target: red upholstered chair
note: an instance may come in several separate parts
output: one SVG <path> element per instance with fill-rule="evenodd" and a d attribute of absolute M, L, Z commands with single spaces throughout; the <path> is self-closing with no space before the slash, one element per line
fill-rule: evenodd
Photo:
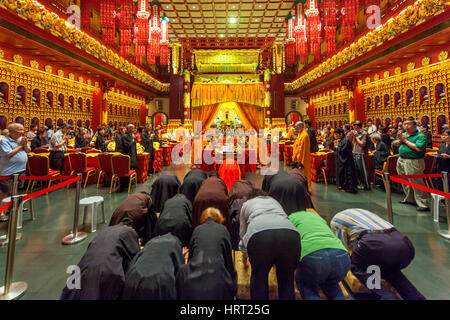
<path fill-rule="evenodd" d="M 101 180 L 102 177 L 104 177 L 105 181 L 108 181 L 108 177 L 111 181 L 111 185 L 110 188 L 111 190 L 112 182 L 112 178 L 113 174 L 112 165 L 111 159 L 113 155 L 109 153 L 102 153 L 98 155 L 99 168 L 100 170 L 98 176 L 97 189 L 99 188 L 99 184 Z"/>
<path fill-rule="evenodd" d="M 335 159 L 334 152 L 328 152 L 326 156 L 326 165 L 321 167 L 320 169 L 324 179 L 325 185 L 327 185 L 327 177 L 328 179 L 329 180 L 335 180 L 336 178 L 336 174 Z"/>
<path fill-rule="evenodd" d="M 72 153 L 68 155 L 71 171 L 71 175 L 74 175 L 80 173 L 84 176 L 85 176 L 85 180 L 84 187 L 85 188 L 89 177 L 96 174 L 96 168 L 94 167 L 87 167 L 87 162 L 86 155 L 83 153 Z"/>
<path fill-rule="evenodd" d="M 396 167 L 399 156 L 397 153 L 397 155 L 393 155 L 389 156 L 384 164 L 383 169 L 382 171 L 378 170 L 375 170 L 375 178 L 378 176 L 382 178 L 383 182 L 385 183 L 384 173 L 388 172 L 391 175 L 398 175 Z"/>
<path fill-rule="evenodd" d="M 38 147 L 39 148 L 35 148 L 32 152 L 36 154 L 43 153 L 49 153 L 49 149 L 48 148 Z"/>
<path fill-rule="evenodd" d="M 135 188 L 137 185 L 137 177 L 136 170 L 130 170 L 130 157 L 126 155 L 116 155 L 111 158 L 112 170 L 113 171 L 112 182 L 110 190 L 110 194 L 112 192 L 112 188 L 115 188 L 116 184 L 120 177 L 129 177 L 130 179 L 128 189 L 129 194 L 131 186 L 133 179 L 135 182 Z"/>
<path fill-rule="evenodd" d="M 37 155 L 33 155 L 28 157 L 28 161 L 26 167 L 27 175 L 32 176 L 50 176 L 54 177 L 60 175 L 60 171 L 49 169 L 49 158 L 46 156 Z M 32 192 L 36 182 L 36 180 L 30 180 L 27 187 L 26 191 L 27 195 L 29 191 Z M 52 179 L 48 181 L 48 187 L 50 187 Z M 30 188 L 31 185 L 31 190 Z"/>
<path fill-rule="evenodd" d="M 93 149 L 89 147 L 83 147 L 81 150 L 82 153 L 87 153 L 87 151 Z"/>
<path fill-rule="evenodd" d="M 428 154 L 426 154 L 424 159 L 425 163 L 425 167 L 424 174 L 430 174 L 434 173 L 435 169 L 436 162 L 436 158 Z M 424 180 L 427 186 L 431 188 L 433 188 L 433 183 L 431 178 L 424 178 Z"/>
<path fill-rule="evenodd" d="M 91 148 L 87 150 L 86 153 L 102 153 L 102 151 L 94 148 Z"/>

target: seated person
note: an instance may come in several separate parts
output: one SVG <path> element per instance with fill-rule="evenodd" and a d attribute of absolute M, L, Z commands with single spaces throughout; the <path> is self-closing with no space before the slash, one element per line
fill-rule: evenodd
<path fill-rule="evenodd" d="M 48 147 L 48 140 L 46 137 L 46 130 L 44 129 L 40 129 L 36 132 L 36 137 L 31 141 L 31 145 L 30 147 L 32 153 L 36 148 L 47 147 Z"/>
<path fill-rule="evenodd" d="M 444 171 L 450 172 L 450 129 L 446 129 L 442 135 L 442 143 L 440 144 L 438 152 L 437 151 L 438 156 L 436 160 L 436 166 L 435 173 L 440 173 Z M 442 178 L 434 178 L 434 182 L 438 190 L 444 191 L 443 190 Z M 449 181 L 450 183 L 450 178 Z"/>
<path fill-rule="evenodd" d="M 99 127 L 97 131 L 97 135 L 95 143 L 95 149 L 99 150 L 103 152 L 107 152 L 108 151 L 107 148 L 105 141 L 104 134 L 105 136 L 105 131 L 104 127 Z"/>
<path fill-rule="evenodd" d="M 170 232 L 179 238 L 183 247 L 188 247 L 191 237 L 193 229 L 192 226 L 192 203 L 182 194 L 178 194 L 165 202 L 163 209 L 155 225 L 155 237 Z"/>
<path fill-rule="evenodd" d="M 182 245 L 179 239 L 171 233 L 156 237 L 147 242 L 144 248 L 134 258 L 125 277 L 125 281 L 122 298 L 124 300 L 177 300 L 176 275 L 179 270 L 180 266 L 184 264 L 184 258 L 182 252 Z"/>
<path fill-rule="evenodd" d="M 414 257 L 415 252 L 414 247 L 406 235 L 396 230 L 393 225 L 371 212 L 363 209 L 347 209 L 336 214 L 331 221 L 331 228 L 334 233 L 343 243 L 347 250 L 352 250 L 351 259 L 351 271 L 358 278 L 362 284 L 367 285 L 369 278 L 374 274 L 367 271 L 369 266 L 379 266 L 381 277 L 389 282 L 397 291 L 404 300 L 424 300 L 425 298 L 402 273 L 401 270 L 405 268 L 410 264 Z M 374 288 L 369 290 L 378 298 L 382 300 L 393 300 L 397 299 L 395 294 L 387 288 L 380 284 L 380 289 Z"/>
<path fill-rule="evenodd" d="M 72 288 L 64 287 L 60 300 L 116 300 L 120 299 L 124 285 L 126 273 L 134 256 L 139 252 L 138 235 L 134 229 L 122 223 L 102 229 L 89 245 L 87 250 L 78 264 L 81 271 L 80 278 L 80 286 Z"/>
<path fill-rule="evenodd" d="M 426 135 L 426 148 L 433 148 L 432 139 L 432 135 L 430 131 L 429 130 L 428 124 L 421 124 L 420 128 L 420 132 Z"/>
<path fill-rule="evenodd" d="M 232 257 L 232 251 L 230 239 L 230 235 L 226 228 L 222 225 L 225 221 L 220 211 L 215 208 L 207 208 L 202 214 L 200 219 L 201 225 L 195 228 L 190 242 L 188 263 L 180 267 L 177 277 L 177 286 L 180 300 L 233 300 L 237 292 L 237 274 L 234 268 Z"/>
<path fill-rule="evenodd" d="M 373 144 L 375 148 L 374 157 L 374 169 L 377 170 L 383 170 L 384 163 L 385 163 L 387 159 L 390 154 L 390 151 L 386 144 L 382 141 L 381 140 L 381 136 L 377 133 L 373 133 L 370 137 Z"/>
<path fill-rule="evenodd" d="M 115 210 L 112 215 L 109 226 L 117 225 L 125 219 L 129 219 L 131 225 L 143 242 L 143 244 L 154 236 L 153 232 L 157 217 L 151 210 L 152 202 L 150 195 L 146 192 L 139 192 L 128 196 Z M 150 215 L 150 218 L 145 216 Z"/>
<path fill-rule="evenodd" d="M 332 131 L 332 129 L 330 125 L 329 124 L 326 128 L 326 135 L 324 139 L 323 145 L 325 149 L 335 150 L 334 149 L 334 131 Z"/>
<path fill-rule="evenodd" d="M 84 128 L 80 128 L 75 138 L 75 147 L 79 149 L 81 149 L 88 146 L 87 136 L 86 131 Z"/>
<path fill-rule="evenodd" d="M 281 300 L 295 300 L 294 281 L 294 272 L 300 258 L 301 249 L 300 246 L 300 235 L 277 200 L 269 196 L 263 191 L 255 188 L 250 194 L 247 201 L 243 205 L 240 214 L 240 240 L 239 247 L 242 252 L 247 252 L 252 267 L 250 285 L 250 294 L 252 300 L 268 300 L 269 296 L 268 287 L 268 277 L 270 269 L 275 265 L 278 285 L 278 298 Z"/>
<path fill-rule="evenodd" d="M 340 240 L 336 237 L 328 226 L 327 222 L 315 213 L 306 211 L 299 211 L 289 215 L 289 219 L 297 229 L 301 236 L 301 253 L 300 262 L 297 267 L 296 272 L 296 279 L 297 287 L 303 299 L 308 300 L 321 300 L 317 289 L 320 287 L 324 293 L 328 300 L 346 300 L 339 286 L 339 282 L 345 278 L 350 268 L 350 258 L 348 253 Z"/>

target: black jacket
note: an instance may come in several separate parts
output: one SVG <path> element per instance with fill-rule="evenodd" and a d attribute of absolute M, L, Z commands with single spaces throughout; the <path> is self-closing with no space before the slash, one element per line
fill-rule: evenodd
<path fill-rule="evenodd" d="M 98 134 L 95 143 L 95 148 L 103 152 L 107 152 L 107 148 L 104 137 L 102 135 Z"/>

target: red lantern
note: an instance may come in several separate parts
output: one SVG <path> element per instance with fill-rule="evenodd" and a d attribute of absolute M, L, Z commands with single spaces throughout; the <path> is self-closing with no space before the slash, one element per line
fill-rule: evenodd
<path fill-rule="evenodd" d="M 343 41 L 349 42 L 353 40 L 354 36 L 354 26 L 358 17 L 359 11 L 359 5 L 358 0 L 343 0 L 341 12 L 342 16 L 342 37 Z"/>
<path fill-rule="evenodd" d="M 335 52 L 336 48 L 336 16 L 337 12 L 336 7 L 336 0 L 324 0 L 323 5 L 324 27 L 325 32 L 326 52 L 331 53 Z"/>
<path fill-rule="evenodd" d="M 320 49 L 321 33 L 322 27 L 318 7 L 317 0 L 308 0 L 308 8 L 305 13 L 307 17 L 307 27 L 308 39 L 310 46 L 310 50 L 312 54 L 320 54 Z"/>
<path fill-rule="evenodd" d="M 304 8 L 302 3 L 299 2 L 295 4 L 295 18 L 296 18 L 295 37 L 296 53 L 299 57 L 301 62 L 305 62 L 307 59 L 308 53 L 306 25 L 306 20 L 304 17 Z"/>
<path fill-rule="evenodd" d="M 295 17 L 294 17 L 289 13 L 288 17 L 285 19 L 286 21 L 287 28 L 286 33 L 286 46 L 285 44 L 286 52 L 286 64 L 294 64 L 295 62 L 295 49 L 294 28 L 294 23 Z"/>
<path fill-rule="evenodd" d="M 115 0 L 103 0 L 100 4 L 100 25 L 103 29 L 103 42 L 106 44 L 113 44 L 115 37 L 115 14 L 116 16 L 115 7 Z"/>
<path fill-rule="evenodd" d="M 133 15 L 134 11 L 133 4 L 133 0 L 121 0 L 120 21 L 120 49 L 121 55 L 126 56 L 130 56 L 130 46 L 132 42 Z"/>
<path fill-rule="evenodd" d="M 159 56 L 159 49 L 161 33 L 160 22 L 160 4 L 157 2 L 153 2 L 151 5 L 151 17 L 149 26 L 150 28 L 150 33 L 148 50 L 147 55 L 147 63 L 151 64 L 155 64 L 155 60 L 156 56 Z"/>
<path fill-rule="evenodd" d="M 147 0 L 139 0 L 134 29 L 135 41 L 135 53 L 136 63 L 141 64 L 143 63 L 143 59 L 146 54 L 146 46 L 148 42 L 149 36 L 149 18 L 150 14 L 148 10 L 148 4 Z"/>
<path fill-rule="evenodd" d="M 161 30 L 160 51 L 160 65 L 168 65 L 168 47 L 169 43 L 168 36 L 168 27 L 169 19 L 166 17 L 162 17 L 161 20 Z"/>

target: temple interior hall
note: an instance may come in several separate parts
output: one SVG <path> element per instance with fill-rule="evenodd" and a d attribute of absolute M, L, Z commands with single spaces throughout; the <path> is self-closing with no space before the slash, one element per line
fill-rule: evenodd
<path fill-rule="evenodd" d="M 439 0 L 0 0 L 0 300 L 315 300 L 450 300 L 450 293 L 450 95 L 450 2 Z M 373 269 L 381 286 L 371 286 Z M 81 281 L 81 289 L 68 285 L 72 281 Z M 80 271 L 81 278 L 69 278 Z"/>

